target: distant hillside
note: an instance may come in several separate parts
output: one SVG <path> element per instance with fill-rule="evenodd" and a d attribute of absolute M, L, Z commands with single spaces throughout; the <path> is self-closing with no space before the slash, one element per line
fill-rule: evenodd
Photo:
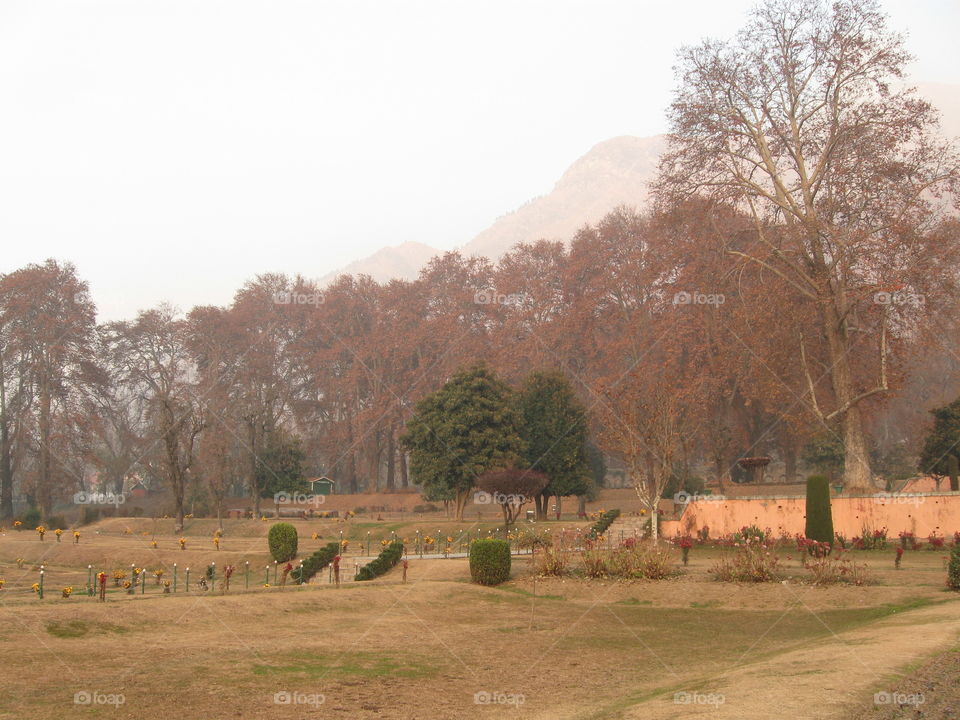
<path fill-rule="evenodd" d="M 515 211 L 500 218 L 461 249 L 465 254 L 485 256 L 494 260 L 518 243 L 544 239 L 569 241 L 579 227 L 596 222 L 618 205 L 644 206 L 647 199 L 649 182 L 654 178 L 659 157 L 665 147 L 665 135 L 645 138 L 622 136 L 599 143 L 571 165 L 548 194 L 530 201 Z"/>
<path fill-rule="evenodd" d="M 384 282 L 394 279 L 412 280 L 417 277 L 421 268 L 435 255 L 441 251 L 422 243 L 409 241 L 396 246 L 386 247 L 365 258 L 355 261 L 340 269 L 324 276 L 319 281 L 321 285 L 329 285 L 338 275 L 349 274 L 356 276 L 363 274 L 368 275 L 378 282 Z"/>
<path fill-rule="evenodd" d="M 570 166 L 549 193 L 531 200 L 519 208 L 497 219 L 492 225 L 460 248 L 464 254 L 484 256 L 495 260 L 519 242 L 530 242 L 542 239 L 569 241 L 583 224 L 595 223 L 616 206 L 623 204 L 641 207 L 647 202 L 650 181 L 655 177 L 658 160 L 666 145 L 666 136 L 645 137 L 619 136 L 597 144 Z M 381 282 L 392 278 L 413 279 L 430 258 L 441 252 L 422 243 L 407 242 L 397 246 L 385 248 L 322 278 L 325 284 L 341 274 L 366 274 Z M 939 83 L 919 83 L 917 91 L 941 112 L 942 128 L 945 136 L 960 139 L 960 85 Z"/>

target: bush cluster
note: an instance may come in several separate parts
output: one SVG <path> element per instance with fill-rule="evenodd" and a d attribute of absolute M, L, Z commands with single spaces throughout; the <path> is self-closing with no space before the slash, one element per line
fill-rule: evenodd
<path fill-rule="evenodd" d="M 287 562 L 291 560 L 296 556 L 298 547 L 298 537 L 296 528 L 291 523 L 275 523 L 270 529 L 268 535 L 268 544 L 271 555 L 277 562 Z"/>
<path fill-rule="evenodd" d="M 581 556 L 584 574 L 589 577 L 642 578 L 653 580 L 661 580 L 676 574 L 675 559 L 667 546 L 649 542 L 625 544 L 616 550 L 592 549 L 585 550 Z"/>
<path fill-rule="evenodd" d="M 302 568 L 302 575 L 300 567 L 295 568 L 291 576 L 294 582 L 301 584 L 306 583 L 319 572 L 328 566 L 338 553 L 338 543 L 331 542 L 317 550 L 303 561 Z"/>
<path fill-rule="evenodd" d="M 602 516 L 597 520 L 587 533 L 588 539 L 594 539 L 603 534 L 620 514 L 620 509 L 612 509 L 612 510 L 604 512 Z"/>
<path fill-rule="evenodd" d="M 358 580 L 368 580 L 373 579 L 384 574 L 397 565 L 403 555 L 404 547 L 401 541 L 395 540 L 388 545 L 376 558 L 366 565 L 361 568 L 356 578 Z"/>
<path fill-rule="evenodd" d="M 960 545 L 956 544 L 952 547 L 948 568 L 948 579 L 947 583 L 950 588 L 956 590 L 960 590 Z"/>
<path fill-rule="evenodd" d="M 474 541 L 470 546 L 469 563 L 472 580 L 478 584 L 487 585 L 497 585 L 509 579 L 511 564 L 510 546 L 506 540 L 489 538 Z"/>

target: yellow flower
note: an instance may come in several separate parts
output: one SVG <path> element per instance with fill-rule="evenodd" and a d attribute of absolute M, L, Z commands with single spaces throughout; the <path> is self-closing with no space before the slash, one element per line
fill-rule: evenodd
<path fill-rule="evenodd" d="M 81 534 L 80 531 L 74 531 L 73 535 L 75 538 L 79 538 Z"/>
<path fill-rule="evenodd" d="M 69 598 L 73 590 L 72 586 L 70 586 L 62 588 L 62 597 L 65 598 Z"/>
<path fill-rule="evenodd" d="M 271 587 L 269 583 L 266 583 L 262 585 L 265 588 L 269 588 Z"/>
<path fill-rule="evenodd" d="M 311 536 L 311 539 L 316 540 L 317 540 L 319 536 L 318 533 L 314 532 Z"/>
<path fill-rule="evenodd" d="M 132 585 L 130 581 L 129 580 L 125 580 L 122 584 L 123 588 L 126 589 L 130 589 Z"/>
<path fill-rule="evenodd" d="M 18 527 L 22 526 L 22 522 L 18 520 L 15 520 L 14 523 L 14 527 L 16 528 L 20 528 Z"/>
<path fill-rule="evenodd" d="M 447 543 L 451 543 L 454 542 L 454 538 L 448 535 L 446 539 Z"/>
<path fill-rule="evenodd" d="M 60 530 L 59 528 L 55 530 L 55 534 L 58 536 L 61 536 L 63 532 L 61 528 Z"/>
<path fill-rule="evenodd" d="M 157 548 L 158 545 L 156 540 L 153 540 L 151 543 L 151 547 L 153 548 Z"/>
<path fill-rule="evenodd" d="M 32 588 L 34 592 L 39 593 L 40 591 L 40 587 L 39 583 L 36 582 L 32 584 Z"/>
<path fill-rule="evenodd" d="M 5 580 L 2 578 L 0 578 L 0 590 L 2 590 L 5 583 Z"/>
<path fill-rule="evenodd" d="M 387 539 L 382 539 L 380 542 L 381 546 L 384 547 L 388 546 L 390 543 L 391 542 Z"/>

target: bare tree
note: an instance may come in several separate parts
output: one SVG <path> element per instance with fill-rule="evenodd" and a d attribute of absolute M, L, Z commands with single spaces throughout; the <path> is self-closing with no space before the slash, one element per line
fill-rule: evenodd
<path fill-rule="evenodd" d="M 821 422 L 839 421 L 845 449 L 845 482 L 852 490 L 872 487 L 862 412 L 867 399 L 885 395 L 890 386 L 887 369 L 891 328 L 899 327 L 918 303 L 889 301 L 894 290 L 911 298 L 920 283 L 936 281 L 929 262 L 938 252 L 930 237 L 942 214 L 944 193 L 954 193 L 959 175 L 956 150 L 937 135 L 937 113 L 911 89 L 895 89 L 910 58 L 873 0 L 768 0 L 753 11 L 746 27 L 730 42 L 710 41 L 680 50 L 679 84 L 670 112 L 672 131 L 670 149 L 662 160 L 658 188 L 661 203 L 701 194 L 750 212 L 756 224 L 758 241 L 749 247 L 731 247 L 729 252 L 746 264 L 764 268 L 816 306 L 824 345 L 823 373 L 830 378 L 829 398 L 818 386 L 808 358 L 810 337 L 796 338 L 796 357 L 807 377 L 810 409 Z"/>

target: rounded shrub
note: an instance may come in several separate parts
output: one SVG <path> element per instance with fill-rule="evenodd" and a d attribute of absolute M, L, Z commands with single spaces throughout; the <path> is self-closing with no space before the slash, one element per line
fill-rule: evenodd
<path fill-rule="evenodd" d="M 833 545 L 834 540 L 834 534 L 830 496 L 829 479 L 822 475 L 813 475 L 807 478 L 806 511 L 806 519 L 805 534 L 806 538 Z"/>
<path fill-rule="evenodd" d="M 948 578 L 947 583 L 950 588 L 954 590 L 960 590 L 960 544 L 956 544 L 952 547 L 948 567 Z"/>
<path fill-rule="evenodd" d="M 296 528 L 292 525 L 288 523 L 275 523 L 270 529 L 268 535 L 268 543 L 271 556 L 278 562 L 286 562 L 293 559 L 296 556 L 298 547 L 298 536 Z"/>
<path fill-rule="evenodd" d="M 472 580 L 478 584 L 487 585 L 497 585 L 509 579 L 511 566 L 510 546 L 506 540 L 489 538 L 477 540 L 470 545 L 469 563 Z"/>

